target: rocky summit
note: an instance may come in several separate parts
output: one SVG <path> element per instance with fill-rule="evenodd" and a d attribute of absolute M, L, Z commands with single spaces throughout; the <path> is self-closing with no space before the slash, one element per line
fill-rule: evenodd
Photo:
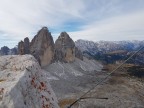
<path fill-rule="evenodd" d="M 58 38 L 55 43 L 55 59 L 56 61 L 67 62 L 73 62 L 75 59 L 75 43 L 74 42 L 69 36 L 66 32 L 62 32 Z"/>
<path fill-rule="evenodd" d="M 31 44 L 30 45 L 30 53 L 38 60 L 42 67 L 43 66 L 47 65 L 51 63 L 52 63 L 52 62 L 54 58 L 54 44 L 53 37 L 52 37 L 50 32 L 49 31 L 47 27 L 43 27 L 32 40 Z"/>
<path fill-rule="evenodd" d="M 19 42 L 18 45 L 18 52 L 20 55 L 29 54 L 30 53 L 30 49 L 29 44 L 30 46 L 29 38 L 27 36 L 24 40 L 24 41 Z"/>
<path fill-rule="evenodd" d="M 29 38 L 27 36 L 24 40 L 24 50 L 25 54 L 29 54 L 30 52 L 30 45 Z"/>
<path fill-rule="evenodd" d="M 58 103 L 57 105 L 57 100 L 53 91 L 51 87 L 48 82 L 46 72 L 42 70 L 38 63 L 34 57 L 30 55 L 20 55 L 12 56 L 8 55 L 10 56 L 1 56 L 0 59 L 0 108 L 59 108 Z"/>
<path fill-rule="evenodd" d="M 20 55 L 26 54 L 30 54 L 34 56 L 38 61 L 41 66 L 43 67 L 48 65 L 54 62 L 58 62 L 58 61 L 67 63 L 75 61 L 75 58 L 79 58 L 79 59 L 83 60 L 83 56 L 80 50 L 76 47 L 74 42 L 66 32 L 62 32 L 54 44 L 53 38 L 47 27 L 43 27 L 32 40 L 30 43 L 28 38 L 26 38 L 24 39 L 24 43 L 23 41 L 19 42 L 18 47 L 18 51 Z"/>
<path fill-rule="evenodd" d="M 24 42 L 22 41 L 21 40 L 18 44 L 18 52 L 20 55 L 24 55 L 25 54 L 24 49 Z"/>

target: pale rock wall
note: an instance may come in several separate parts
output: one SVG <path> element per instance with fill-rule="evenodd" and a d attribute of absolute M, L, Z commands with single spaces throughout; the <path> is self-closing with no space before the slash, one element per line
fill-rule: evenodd
<path fill-rule="evenodd" d="M 55 43 L 55 61 L 68 62 L 73 62 L 75 59 L 75 43 L 74 42 L 69 36 L 66 32 L 62 32 L 58 38 Z"/>
<path fill-rule="evenodd" d="M 41 66 L 45 66 L 48 65 L 53 62 L 54 54 L 54 42 L 50 32 L 49 31 L 47 27 L 43 27 L 32 40 L 31 44 L 30 45 L 30 52 L 39 62 Z"/>
<path fill-rule="evenodd" d="M 21 55 L 17 56 L 1 56 L 0 59 L 0 108 L 59 108 L 57 99 L 51 87 L 48 82 L 46 72 L 41 69 L 38 63 L 35 59 L 35 58 L 30 55 Z"/>

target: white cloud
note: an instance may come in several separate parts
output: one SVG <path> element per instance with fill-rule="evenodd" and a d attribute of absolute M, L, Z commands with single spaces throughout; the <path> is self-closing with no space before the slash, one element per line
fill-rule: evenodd
<path fill-rule="evenodd" d="M 114 40 L 143 40 L 144 38 L 144 11 L 140 11 L 142 12 L 137 12 L 129 14 L 121 15 L 123 16 L 118 16 L 107 19 L 97 22 L 98 21 L 89 24 L 81 28 L 82 30 L 74 32 L 72 32 L 68 33 L 72 36 L 74 40 L 81 39 L 94 40 L 92 41 L 107 40 L 111 41 Z"/>
<path fill-rule="evenodd" d="M 138 11 L 144 9 L 143 0 L 127 0 L 129 1 L 121 0 L 109 0 L 111 1 L 103 0 L 34 0 L 1 0 L 0 5 L 0 40 L 2 40 L 0 43 L 0 47 L 4 45 L 9 45 L 7 46 L 12 47 L 17 44 L 17 42 L 26 37 L 32 38 L 42 26 L 49 26 L 47 27 L 58 29 L 62 31 L 64 27 L 70 27 L 67 29 L 80 28 L 80 31 L 71 32 L 70 34 L 72 38 L 76 39 L 80 39 L 80 38 L 84 39 L 95 40 L 112 40 L 131 39 L 142 39 L 144 32 L 143 33 L 144 23 L 143 21 L 144 17 L 144 11 L 139 12 L 135 12 L 132 10 Z M 73 22 L 74 21 L 80 21 L 83 25 L 73 25 L 67 26 L 64 24 Z M 54 39 L 59 35 L 52 32 Z M 127 14 L 130 10 L 132 14 Z"/>

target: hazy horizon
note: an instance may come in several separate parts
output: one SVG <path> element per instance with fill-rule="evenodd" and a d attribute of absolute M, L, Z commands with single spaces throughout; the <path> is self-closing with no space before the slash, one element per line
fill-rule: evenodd
<path fill-rule="evenodd" d="M 90 0 L 89 1 L 83 0 L 72 0 L 74 1 L 66 0 L 39 0 L 35 1 L 31 0 L 26 0 L 22 1 L 18 0 L 7 0 L 1 1 L 0 8 L 0 16 L 1 14 L 0 20 L 1 24 L 0 25 L 0 47 L 7 46 L 11 48 L 15 46 L 19 41 L 24 39 L 26 37 L 30 37 L 30 41 L 43 26 L 47 26 L 49 30 L 52 34 L 54 40 L 59 36 L 61 31 L 66 31 L 74 41 L 81 39 L 93 41 L 98 41 L 102 40 L 109 41 L 135 40 L 144 40 L 144 2 L 143 0 L 108 0 L 110 1 L 104 0 L 94 0 L 96 1 Z"/>

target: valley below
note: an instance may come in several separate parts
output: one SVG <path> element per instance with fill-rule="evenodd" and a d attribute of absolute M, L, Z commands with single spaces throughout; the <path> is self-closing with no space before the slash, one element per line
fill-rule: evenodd
<path fill-rule="evenodd" d="M 46 68 L 44 68 L 48 73 L 48 74 L 52 76 L 50 77 L 49 81 L 57 97 L 59 102 L 59 106 L 62 108 L 66 108 L 71 104 L 77 99 L 85 93 L 91 88 L 96 87 L 90 92 L 86 95 L 82 97 L 83 98 L 71 107 L 74 108 L 124 108 L 144 108 L 144 92 L 143 94 L 144 88 L 144 79 L 133 76 L 132 76 L 127 72 L 126 67 L 122 67 L 124 68 L 118 70 L 102 83 L 99 85 L 95 87 L 95 86 L 98 82 L 104 79 L 109 73 L 111 71 L 117 67 L 118 66 L 117 64 L 113 64 L 104 66 L 98 62 L 96 62 L 86 59 L 90 62 L 94 64 L 92 66 L 90 63 L 86 64 L 81 64 L 81 67 L 86 65 L 90 68 L 86 70 L 82 69 L 84 68 L 79 68 L 79 65 L 74 65 L 81 62 L 75 61 L 77 62 L 70 64 L 72 65 L 66 64 L 60 64 L 59 68 L 51 68 L 61 73 L 61 72 L 65 72 L 60 75 L 52 73 L 50 68 L 53 66 L 50 66 Z M 77 70 L 76 74 L 74 73 L 74 69 Z M 52 64 L 57 67 L 58 64 Z M 106 66 L 107 70 L 103 70 Z M 73 69 L 73 71 L 69 72 L 71 71 L 68 69 Z"/>

